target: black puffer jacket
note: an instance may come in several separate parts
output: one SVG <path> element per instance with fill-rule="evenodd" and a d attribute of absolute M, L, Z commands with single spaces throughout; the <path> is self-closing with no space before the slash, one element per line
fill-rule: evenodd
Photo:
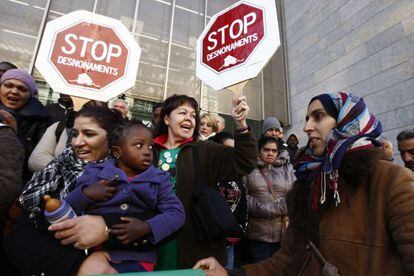
<path fill-rule="evenodd" d="M 21 179 L 24 157 L 24 150 L 12 128 L 6 126 L 0 123 L 0 141 L 4 144 L 0 148 L 0 219 L 1 220 L 7 209 L 12 202 L 18 195 L 22 189 L 21 184 Z"/>
<path fill-rule="evenodd" d="M 30 178 L 31 174 L 27 166 L 27 162 L 28 158 L 40 139 L 43 135 L 46 130 L 52 123 L 50 115 L 46 109 L 39 100 L 35 98 L 31 98 L 21 109 L 17 110 L 12 110 L 3 106 L 4 105 L 0 104 L 0 109 L 6 110 L 14 115 L 17 120 L 18 125 L 18 129 L 17 136 L 19 139 L 25 150 L 25 158 L 23 176 L 23 184 Z"/>

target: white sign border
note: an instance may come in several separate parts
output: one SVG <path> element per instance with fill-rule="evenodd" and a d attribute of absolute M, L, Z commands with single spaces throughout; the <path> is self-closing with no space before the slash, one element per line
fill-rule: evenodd
<path fill-rule="evenodd" d="M 135 85 L 141 52 L 139 45 L 122 22 L 118 20 L 83 10 L 72 12 L 47 23 L 39 51 L 36 61 L 36 67 L 45 79 L 50 85 L 54 91 L 78 97 L 86 98 L 105 102 L 123 93 L 127 90 Z M 86 22 L 104 26 L 112 29 L 118 36 L 128 50 L 128 55 L 126 61 L 124 76 L 98 90 L 82 86 L 67 83 L 50 59 L 52 51 L 52 44 L 55 41 L 57 33 L 61 31 L 84 21 Z"/>
<path fill-rule="evenodd" d="M 196 58 L 197 63 L 196 70 L 196 76 L 215 90 L 220 90 L 232 85 L 257 76 L 273 55 L 280 45 L 279 31 L 275 1 L 269 0 L 256 1 L 252 0 L 241 0 L 230 6 L 224 10 L 214 15 L 197 40 L 197 45 L 196 49 L 197 53 Z M 203 39 L 211 27 L 219 16 L 240 5 L 241 4 L 246 4 L 262 10 L 264 18 L 264 36 L 259 44 L 255 48 L 246 61 L 236 66 L 232 67 L 220 72 L 217 72 L 212 68 L 206 65 L 202 61 L 202 45 Z M 277 26 L 273 27 L 275 22 Z"/>

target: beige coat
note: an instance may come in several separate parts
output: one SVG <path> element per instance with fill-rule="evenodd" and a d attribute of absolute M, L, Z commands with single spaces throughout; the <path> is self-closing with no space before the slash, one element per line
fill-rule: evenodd
<path fill-rule="evenodd" d="M 46 131 L 36 146 L 30 156 L 28 163 L 29 169 L 33 172 L 41 171 L 56 157 L 63 152 L 66 146 L 66 143 L 68 139 L 67 129 L 65 128 L 60 137 L 57 144 L 56 139 L 55 133 L 59 122 L 57 122 L 48 127 Z"/>

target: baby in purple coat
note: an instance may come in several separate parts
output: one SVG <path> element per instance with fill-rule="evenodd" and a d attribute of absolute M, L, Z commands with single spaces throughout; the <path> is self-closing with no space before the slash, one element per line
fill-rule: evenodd
<path fill-rule="evenodd" d="M 152 148 L 153 144 L 152 135 L 149 129 L 140 122 L 131 120 L 124 122 L 115 128 L 109 140 L 110 146 L 114 157 L 102 163 L 96 163 L 88 164 L 76 187 L 65 199 L 78 215 L 84 214 L 103 215 L 113 218 L 114 224 L 110 229 L 110 234 L 116 237 L 119 243 L 112 242 L 115 246 L 103 249 L 108 250 L 111 265 L 119 272 L 148 271 L 153 270 L 156 260 L 156 253 L 153 247 L 181 228 L 185 220 L 183 205 L 173 192 L 168 173 L 162 171 L 152 165 L 153 155 Z"/>

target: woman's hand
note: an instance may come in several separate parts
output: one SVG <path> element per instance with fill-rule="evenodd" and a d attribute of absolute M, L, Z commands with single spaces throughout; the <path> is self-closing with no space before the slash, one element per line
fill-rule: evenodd
<path fill-rule="evenodd" d="M 61 244 L 66 245 L 70 244 L 74 244 L 74 247 L 78 249 L 85 249 L 99 245 L 106 241 L 107 237 L 105 234 L 105 229 L 106 225 L 104 219 L 100 216 L 86 215 L 70 219 L 52 225 L 47 229 L 50 231 L 56 231 L 54 238 L 61 239 Z"/>
<path fill-rule="evenodd" d="M 232 111 L 232 115 L 234 119 L 235 123 L 237 129 L 247 128 L 247 124 L 246 121 L 249 110 L 249 106 L 247 105 L 246 98 L 245 96 L 242 96 L 238 98 L 233 98 L 232 102 L 233 106 Z"/>
<path fill-rule="evenodd" d="M 128 244 L 151 233 L 151 229 L 148 223 L 135 218 L 129 217 L 121 217 L 121 220 L 127 222 L 125 223 L 113 225 L 110 232 L 116 236 L 120 243 L 124 244 Z"/>
<path fill-rule="evenodd" d="M 199 260 L 193 268 L 194 269 L 203 269 L 206 274 L 206 276 L 228 276 L 227 272 L 214 257 L 210 257 L 205 259 Z"/>
<path fill-rule="evenodd" d="M 116 274 L 118 273 L 109 263 L 110 258 L 107 252 L 103 251 L 96 251 L 86 258 L 81 265 L 77 274 L 78 276 L 87 275 L 110 274 Z"/>
<path fill-rule="evenodd" d="M 4 110 L 0 110 L 0 117 L 4 117 L 2 118 L 4 119 L 0 120 L 0 123 L 2 123 L 9 126 L 17 133 L 17 122 L 13 115 L 8 112 Z"/>

